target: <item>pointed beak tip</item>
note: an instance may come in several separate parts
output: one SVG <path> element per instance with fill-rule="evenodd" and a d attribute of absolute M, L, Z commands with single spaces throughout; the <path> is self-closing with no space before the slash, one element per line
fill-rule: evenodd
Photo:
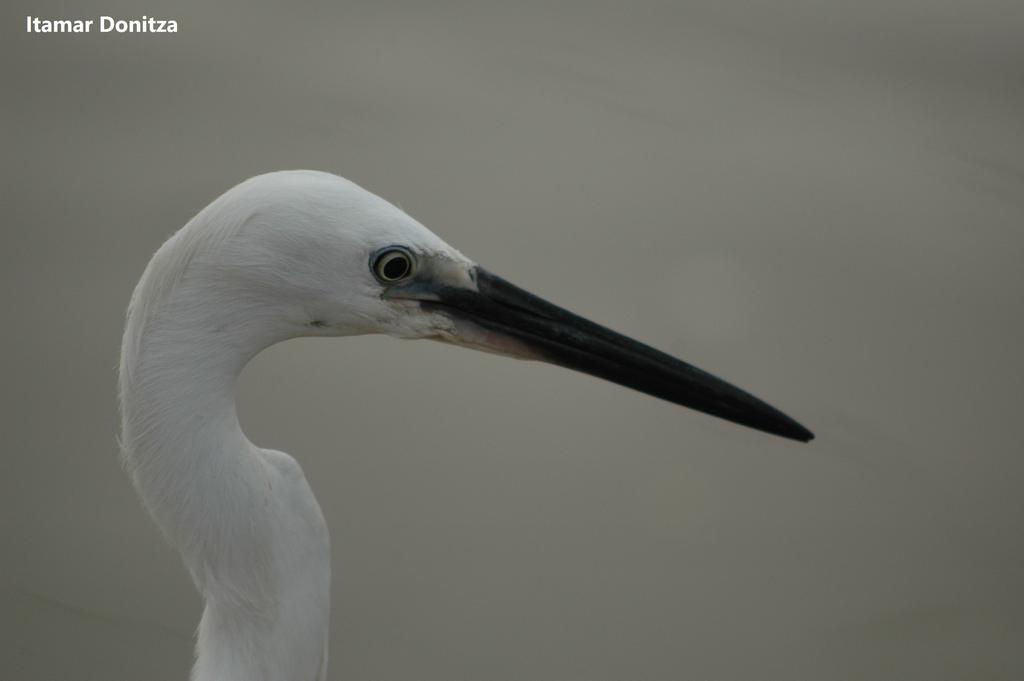
<path fill-rule="evenodd" d="M 815 439 L 815 434 L 803 426 L 798 423 L 794 422 L 784 431 L 777 434 L 792 440 L 804 443 L 808 443 Z"/>
<path fill-rule="evenodd" d="M 805 443 L 809 443 L 815 439 L 815 434 L 808 430 L 804 429 L 803 433 L 796 439 L 799 441 Z"/>

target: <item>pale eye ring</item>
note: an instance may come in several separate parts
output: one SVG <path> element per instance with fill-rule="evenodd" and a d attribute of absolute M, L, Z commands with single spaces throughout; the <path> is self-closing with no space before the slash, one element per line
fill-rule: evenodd
<path fill-rule="evenodd" d="M 412 254 L 404 248 L 392 247 L 382 251 L 375 256 L 372 265 L 372 270 L 377 279 L 385 283 L 393 283 L 406 278 L 412 274 L 414 266 L 414 262 Z"/>

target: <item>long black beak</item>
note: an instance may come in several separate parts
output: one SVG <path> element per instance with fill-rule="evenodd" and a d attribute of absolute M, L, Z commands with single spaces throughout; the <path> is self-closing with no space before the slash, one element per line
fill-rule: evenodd
<path fill-rule="evenodd" d="M 814 439 L 813 433 L 783 413 L 748 393 L 689 364 L 571 313 L 521 289 L 478 266 L 473 272 L 478 290 L 452 286 L 435 287 L 429 300 L 420 300 L 420 305 L 482 328 L 490 341 L 477 341 L 475 345 L 503 350 L 507 340 L 528 350 L 529 355 L 548 362 L 602 378 L 656 397 L 771 434 L 804 442 Z"/>

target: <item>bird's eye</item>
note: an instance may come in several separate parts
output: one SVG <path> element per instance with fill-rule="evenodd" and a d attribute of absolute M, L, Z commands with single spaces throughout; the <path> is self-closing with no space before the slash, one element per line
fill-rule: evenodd
<path fill-rule="evenodd" d="M 373 265 L 373 270 L 376 276 L 380 281 L 388 283 L 398 281 L 407 277 L 413 272 L 413 262 L 411 254 L 403 249 L 393 248 L 384 251 L 375 258 Z"/>

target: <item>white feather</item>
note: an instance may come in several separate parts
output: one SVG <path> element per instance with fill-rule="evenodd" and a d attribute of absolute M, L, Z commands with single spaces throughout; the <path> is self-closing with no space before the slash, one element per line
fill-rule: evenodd
<path fill-rule="evenodd" d="M 465 258 L 399 209 L 342 178 L 320 172 L 286 171 L 255 177 L 226 192 L 193 218 L 155 253 L 132 296 L 123 340 L 119 378 L 123 460 L 144 503 L 170 542 L 178 549 L 206 603 L 198 634 L 194 681 L 310 681 L 326 677 L 330 576 L 328 532 L 318 505 L 296 460 L 284 453 L 256 448 L 241 430 L 235 410 L 234 386 L 247 361 L 271 344 L 302 335 L 344 335 L 379 332 L 405 337 L 437 335 L 449 322 L 436 315 L 412 314 L 400 304 L 384 301 L 368 267 L 368 254 L 390 243 L 468 264 Z"/>

